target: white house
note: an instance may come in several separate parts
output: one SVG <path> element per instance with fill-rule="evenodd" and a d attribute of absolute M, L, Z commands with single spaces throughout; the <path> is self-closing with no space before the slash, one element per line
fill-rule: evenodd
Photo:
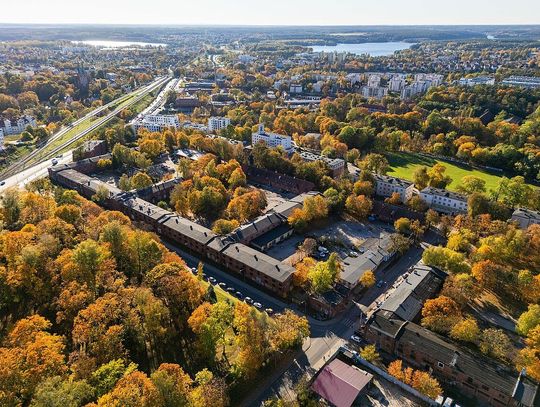
<path fill-rule="evenodd" d="M 405 87 L 406 83 L 405 79 L 403 77 L 399 76 L 394 76 L 389 80 L 388 87 L 389 91 L 394 92 L 401 92 L 401 90 Z"/>
<path fill-rule="evenodd" d="M 29 115 L 25 115 L 15 119 L 0 118 L 0 132 L 2 132 L 3 136 L 22 133 L 26 128 L 28 126 L 33 127 L 37 127 L 36 119 Z"/>
<path fill-rule="evenodd" d="M 451 214 L 466 213 L 468 209 L 467 197 L 464 195 L 443 189 L 440 189 L 431 187 L 427 187 L 420 192 L 421 199 L 426 202 L 427 205 L 434 210 L 439 212 Z"/>
<path fill-rule="evenodd" d="M 390 197 L 394 193 L 400 193 L 401 201 L 404 202 L 411 198 L 415 190 L 414 187 L 414 183 L 406 180 L 386 175 L 373 174 L 375 181 L 375 195 L 383 197 Z"/>
<path fill-rule="evenodd" d="M 293 150 L 292 141 L 291 137 L 285 135 L 281 135 L 276 133 L 267 133 L 264 129 L 264 124 L 259 124 L 257 133 L 252 133 L 252 145 L 262 142 L 271 148 L 275 148 L 281 146 L 285 151 L 290 152 Z"/>
<path fill-rule="evenodd" d="M 141 119 L 134 122 L 133 125 L 134 130 L 137 131 L 141 128 L 145 128 L 152 132 L 156 132 L 171 128 L 177 129 L 180 128 L 180 123 L 177 115 L 146 115 Z"/>
<path fill-rule="evenodd" d="M 231 124 L 231 122 L 230 118 L 224 117 L 210 117 L 208 120 L 208 131 L 211 132 L 219 131 L 223 129 L 224 129 Z"/>

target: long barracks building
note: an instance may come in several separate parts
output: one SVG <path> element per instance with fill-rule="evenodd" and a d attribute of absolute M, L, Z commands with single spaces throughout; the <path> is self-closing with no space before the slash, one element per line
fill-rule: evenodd
<path fill-rule="evenodd" d="M 215 263 L 225 267 L 231 272 L 262 287 L 282 297 L 286 297 L 290 290 L 294 270 L 291 266 L 273 258 L 255 249 L 228 237 L 219 236 L 207 228 L 180 216 L 173 212 L 161 208 L 150 202 L 152 191 L 125 192 L 90 175 L 96 168 L 100 157 L 96 157 L 82 161 L 49 168 L 49 176 L 52 181 L 64 187 L 76 190 L 84 197 L 91 198 L 98 192 L 108 191 L 107 197 L 100 203 L 109 209 L 121 211 L 135 221 L 143 222 L 150 226 L 152 230 L 161 236 L 191 250 L 200 256 Z M 174 182 L 166 181 L 163 186 L 157 184 L 152 188 L 160 194 L 174 186 Z"/>

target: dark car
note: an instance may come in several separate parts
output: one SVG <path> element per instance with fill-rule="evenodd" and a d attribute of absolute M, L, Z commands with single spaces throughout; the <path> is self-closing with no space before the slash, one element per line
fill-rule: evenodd
<path fill-rule="evenodd" d="M 251 305 L 254 303 L 253 299 L 252 299 L 249 297 L 245 297 L 244 301 L 248 304 Z"/>
<path fill-rule="evenodd" d="M 223 289 L 225 289 L 227 287 L 226 283 L 222 282 L 221 281 L 218 285 Z"/>
<path fill-rule="evenodd" d="M 233 287 L 229 287 L 225 290 L 230 293 L 231 293 L 231 294 L 235 292 L 235 289 Z"/>
<path fill-rule="evenodd" d="M 209 277 L 208 279 L 208 283 L 209 282 L 214 285 L 218 282 L 217 281 L 214 277 Z"/>
<path fill-rule="evenodd" d="M 236 297 L 242 300 L 244 297 L 242 293 L 238 291 L 236 291 L 235 294 Z"/>

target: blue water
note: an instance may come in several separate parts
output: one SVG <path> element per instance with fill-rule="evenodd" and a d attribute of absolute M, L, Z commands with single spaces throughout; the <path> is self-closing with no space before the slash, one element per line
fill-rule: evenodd
<path fill-rule="evenodd" d="M 345 52 L 360 55 L 368 54 L 371 56 L 386 56 L 391 55 L 396 51 L 407 49 L 411 47 L 415 43 L 397 42 L 379 42 L 377 43 L 344 44 L 338 44 L 334 46 L 311 46 L 313 52 Z"/>

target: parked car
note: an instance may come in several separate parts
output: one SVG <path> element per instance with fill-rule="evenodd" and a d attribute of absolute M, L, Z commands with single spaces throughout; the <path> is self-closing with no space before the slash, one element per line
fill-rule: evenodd
<path fill-rule="evenodd" d="M 0 181 L 0 186 L 4 186 L 5 185 L 5 181 Z"/>
<path fill-rule="evenodd" d="M 362 342 L 361 338 L 356 335 L 353 335 L 349 338 L 354 342 L 360 344 Z"/>
<path fill-rule="evenodd" d="M 262 309 L 262 304 L 258 302 L 254 302 L 253 305 L 255 307 L 258 309 Z"/>
<path fill-rule="evenodd" d="M 274 312 L 272 308 L 266 308 L 265 311 L 268 315 L 272 315 Z"/>
<path fill-rule="evenodd" d="M 249 297 L 245 297 L 244 301 L 248 304 L 251 305 L 255 302 Z"/>
<path fill-rule="evenodd" d="M 227 285 L 225 284 L 227 283 L 221 282 L 218 284 L 222 289 L 226 289 Z"/>
<path fill-rule="evenodd" d="M 350 257 L 358 257 L 358 253 L 355 251 L 351 251 L 349 254 Z"/>
<path fill-rule="evenodd" d="M 243 299 L 244 298 L 243 294 L 239 291 L 236 291 L 235 294 L 236 297 L 240 299 Z"/>
<path fill-rule="evenodd" d="M 52 165 L 54 166 L 58 164 L 58 158 L 57 160 L 56 158 L 52 160 Z"/>
<path fill-rule="evenodd" d="M 193 267 L 192 266 L 191 271 L 194 275 L 197 275 L 198 270 L 196 269 L 198 268 Z"/>
<path fill-rule="evenodd" d="M 208 282 L 209 282 L 213 285 L 214 285 L 218 282 L 217 281 L 214 277 L 210 277 L 208 278 Z"/>
<path fill-rule="evenodd" d="M 232 294 L 236 291 L 235 290 L 233 287 L 229 287 L 225 290 L 228 292 Z"/>
<path fill-rule="evenodd" d="M 377 284 L 377 287 L 380 288 L 384 285 L 384 281 L 383 280 L 379 280 Z"/>

